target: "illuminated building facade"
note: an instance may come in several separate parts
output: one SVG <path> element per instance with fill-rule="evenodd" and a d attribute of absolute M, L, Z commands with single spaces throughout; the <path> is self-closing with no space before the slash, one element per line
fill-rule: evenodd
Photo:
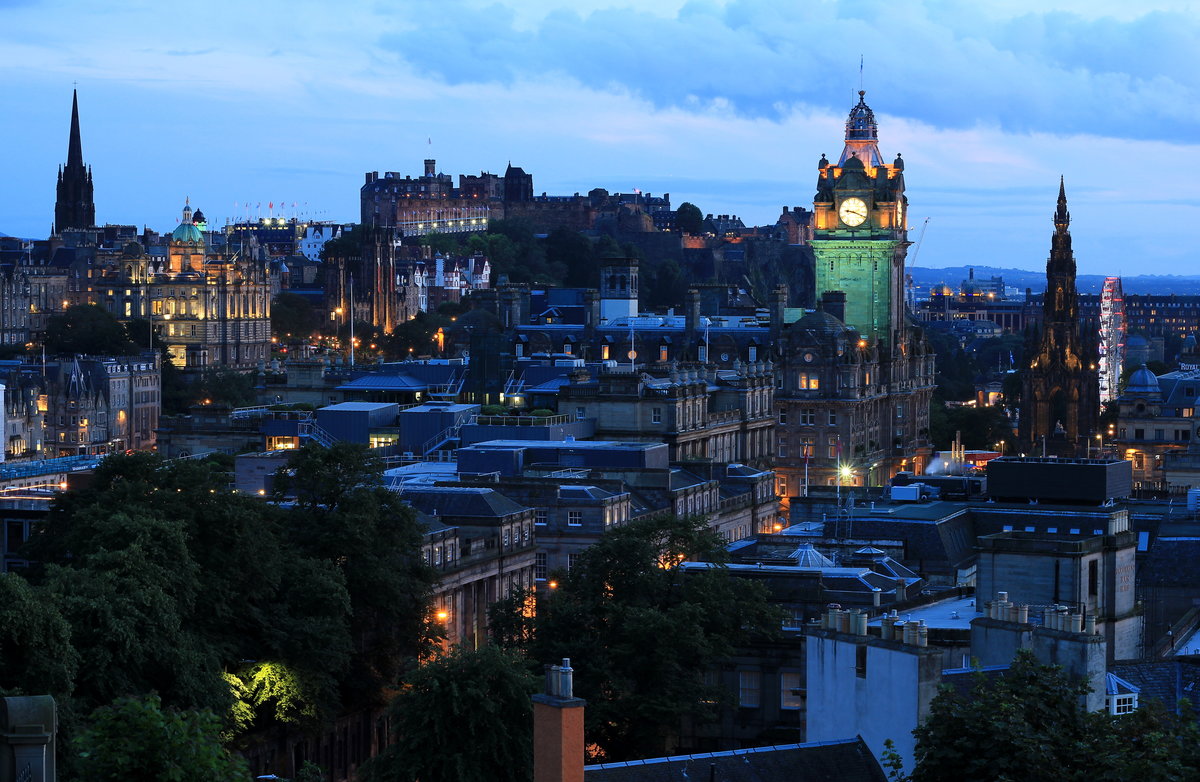
<path fill-rule="evenodd" d="M 815 259 L 816 295 L 829 291 L 843 291 L 846 295 L 845 323 L 873 344 L 895 346 L 905 339 L 900 332 L 905 328 L 904 263 L 907 249 L 906 208 L 903 161 L 898 154 L 892 164 L 885 163 L 879 150 L 875 117 L 860 90 L 860 100 L 848 117 L 844 150 L 835 165 L 822 156 L 814 206 L 814 236 L 811 242 Z"/>
<path fill-rule="evenodd" d="M 99 258 L 89 272 L 87 301 L 101 306 L 120 320 L 148 320 L 156 333 L 167 343 L 172 362 L 179 367 L 200 371 L 213 367 L 248 371 L 263 366 L 270 359 L 270 312 L 272 276 L 276 271 L 269 260 L 259 258 L 254 244 L 226 247 L 222 253 L 212 253 L 189 205 L 183 208 L 182 221 L 169 238 L 166 256 L 149 255 L 139 243 L 129 242 L 118 256 Z"/>
<path fill-rule="evenodd" d="M 813 217 L 818 309 L 779 329 L 771 338 L 776 348 L 776 470 L 779 493 L 784 496 L 806 496 L 809 486 L 848 485 L 882 485 L 898 470 L 923 471 L 930 455 L 929 408 L 935 381 L 934 357 L 920 328 L 909 320 L 904 294 L 904 261 L 907 244 L 903 163 L 898 155 L 892 164 L 885 164 L 880 153 L 874 114 L 861 97 L 848 116 L 844 149 L 836 166 L 821 156 Z M 787 290 L 776 293 L 769 308 L 783 313 Z"/>

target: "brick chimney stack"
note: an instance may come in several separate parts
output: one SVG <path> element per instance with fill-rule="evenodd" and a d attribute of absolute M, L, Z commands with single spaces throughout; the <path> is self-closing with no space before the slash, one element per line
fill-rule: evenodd
<path fill-rule="evenodd" d="M 573 696 L 573 672 L 569 658 L 563 658 L 562 665 L 546 665 L 546 693 L 533 695 L 534 743 L 534 782 L 584 782 L 584 700 Z"/>

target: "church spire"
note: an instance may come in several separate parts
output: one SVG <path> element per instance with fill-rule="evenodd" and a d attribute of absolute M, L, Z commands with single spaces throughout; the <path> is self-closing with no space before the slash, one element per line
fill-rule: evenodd
<path fill-rule="evenodd" d="M 77 90 L 73 90 L 72 108 L 67 167 L 83 167 L 83 161 L 80 128 L 78 109 Z"/>
<path fill-rule="evenodd" d="M 71 120 L 67 164 L 59 169 L 57 181 L 54 229 L 55 233 L 73 229 L 85 229 L 95 225 L 92 174 L 83 161 L 77 92 L 73 89 Z"/>

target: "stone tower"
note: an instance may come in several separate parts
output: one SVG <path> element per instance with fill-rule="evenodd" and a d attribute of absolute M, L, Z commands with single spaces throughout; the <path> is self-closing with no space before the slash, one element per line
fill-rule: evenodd
<path fill-rule="evenodd" d="M 846 295 L 845 323 L 871 342 L 897 346 L 905 327 L 904 264 L 907 249 L 906 208 L 903 161 L 899 155 L 890 165 L 884 162 L 878 147 L 877 126 L 873 112 L 865 103 L 865 92 L 859 91 L 860 99 L 847 118 L 844 149 L 835 165 L 821 155 L 814 207 L 815 228 L 812 243 L 815 261 L 816 296 L 818 301 L 826 291 L 843 291 Z"/>
<path fill-rule="evenodd" d="M 67 161 L 65 167 L 59 167 L 53 233 L 59 233 L 65 230 L 89 228 L 95 225 L 95 212 L 91 169 L 83 164 L 77 93 L 73 91 L 72 111 Z"/>
<path fill-rule="evenodd" d="M 1064 181 L 1060 179 L 1060 190 L 1053 220 L 1055 228 L 1046 269 L 1047 285 L 1043 300 L 1043 314 L 1040 337 L 1028 347 L 1029 366 L 1024 376 L 1021 423 L 1022 440 L 1032 453 L 1068 456 L 1085 453 L 1089 438 L 1097 426 L 1099 407 L 1099 392 L 1095 346 L 1081 337 L 1076 285 L 1076 264 L 1072 249 Z"/>

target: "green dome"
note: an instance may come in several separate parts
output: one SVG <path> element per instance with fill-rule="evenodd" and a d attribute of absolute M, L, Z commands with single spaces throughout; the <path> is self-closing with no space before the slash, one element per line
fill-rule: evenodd
<path fill-rule="evenodd" d="M 203 234 L 197 226 L 191 223 L 182 223 L 171 233 L 172 241 L 177 242 L 184 242 L 203 243 Z"/>

